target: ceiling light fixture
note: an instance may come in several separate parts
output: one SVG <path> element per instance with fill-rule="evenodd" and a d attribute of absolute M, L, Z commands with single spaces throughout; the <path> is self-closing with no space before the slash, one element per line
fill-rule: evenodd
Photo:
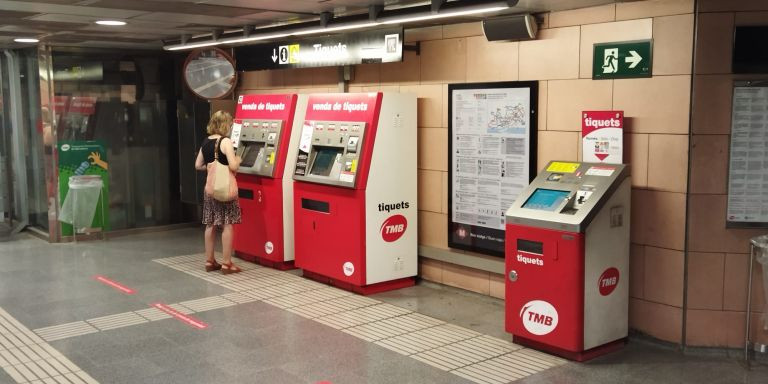
<path fill-rule="evenodd" d="M 32 38 L 17 38 L 13 41 L 20 43 L 38 43 L 39 41 L 38 39 Z"/>
<path fill-rule="evenodd" d="M 378 20 L 372 21 L 348 23 L 327 27 L 312 27 L 290 31 L 286 31 L 274 34 L 270 34 L 252 35 L 259 30 L 251 31 L 251 35 L 246 37 L 237 37 L 188 43 L 184 42 L 173 45 L 165 46 L 164 49 L 171 51 L 191 49 L 228 44 L 240 44 L 255 41 L 275 39 L 292 36 L 299 36 L 334 32 L 346 30 L 368 28 L 382 25 L 403 24 L 412 22 L 446 18 L 464 16 L 501 11 L 511 8 L 508 6 L 499 6 L 497 1 L 495 6 L 448 11 L 433 13 L 426 12 L 413 15 L 409 15 L 390 17 L 385 17 Z"/>
<path fill-rule="evenodd" d="M 123 26 L 127 24 L 125 21 L 113 20 L 99 20 L 95 22 L 95 23 L 99 25 L 108 26 Z"/>

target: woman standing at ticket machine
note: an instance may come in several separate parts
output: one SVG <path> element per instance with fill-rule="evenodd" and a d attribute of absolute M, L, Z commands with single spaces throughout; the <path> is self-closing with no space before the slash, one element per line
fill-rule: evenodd
<path fill-rule="evenodd" d="M 237 198 L 228 202 L 220 202 L 204 192 L 204 202 L 202 223 L 206 225 L 205 234 L 205 251 L 206 257 L 205 268 L 207 272 L 221 270 L 223 274 L 237 273 L 242 270 L 233 264 L 231 259 L 233 247 L 233 224 L 241 223 L 241 211 Z M 228 138 L 234 118 L 226 111 L 217 111 L 211 117 L 207 127 L 208 136 L 203 142 L 196 158 L 195 168 L 200 171 L 207 171 L 207 165 L 217 158 L 220 163 L 228 166 L 231 171 L 236 172 L 242 160 L 235 152 L 232 141 Z M 216 260 L 214 252 L 216 226 L 222 230 L 222 245 L 223 263 L 219 264 Z M 214 153 L 218 150 L 218 156 Z"/>

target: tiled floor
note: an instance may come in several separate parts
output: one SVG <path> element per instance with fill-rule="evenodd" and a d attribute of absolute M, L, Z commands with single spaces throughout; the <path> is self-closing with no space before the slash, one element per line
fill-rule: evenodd
<path fill-rule="evenodd" d="M 510 336 L 503 331 L 503 301 L 428 283 L 366 298 L 303 279 L 294 272 L 281 272 L 242 263 L 249 271 L 228 276 L 201 271 L 202 232 L 193 229 L 126 237 L 87 243 L 51 245 L 29 237 L 0 244 L 0 363 L 0 383 L 33 382 L 170 383 L 381 383 L 517 383 L 768 383 L 768 370 L 763 362 L 750 371 L 742 368 L 735 357 L 716 355 L 685 355 L 660 346 L 633 339 L 622 351 L 586 364 L 571 363 L 512 344 Z M 204 330 L 186 323 L 151 305 L 164 302 L 178 314 L 205 326 Z M 136 291 L 132 296 L 95 278 L 98 274 Z"/>

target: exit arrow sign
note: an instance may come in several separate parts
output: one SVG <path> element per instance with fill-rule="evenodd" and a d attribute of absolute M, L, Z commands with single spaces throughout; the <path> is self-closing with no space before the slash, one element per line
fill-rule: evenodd
<path fill-rule="evenodd" d="M 652 40 L 643 40 L 640 41 L 604 43 L 594 44 L 593 57 L 593 79 L 612 79 L 631 78 L 652 77 Z"/>

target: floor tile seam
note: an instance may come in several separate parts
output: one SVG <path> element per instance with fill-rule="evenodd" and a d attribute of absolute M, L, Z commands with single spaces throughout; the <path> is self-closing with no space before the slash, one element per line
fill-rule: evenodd
<path fill-rule="evenodd" d="M 473 381 L 477 383 L 479 382 L 486 383 L 502 383 L 504 384 L 524 378 L 529 375 L 509 375 L 513 377 L 512 379 L 503 378 L 497 375 L 492 375 L 486 372 L 475 370 L 471 370 L 461 371 L 458 370 L 449 372 L 457 376 L 463 377 Z M 464 375 L 460 374 L 463 373 Z"/>

